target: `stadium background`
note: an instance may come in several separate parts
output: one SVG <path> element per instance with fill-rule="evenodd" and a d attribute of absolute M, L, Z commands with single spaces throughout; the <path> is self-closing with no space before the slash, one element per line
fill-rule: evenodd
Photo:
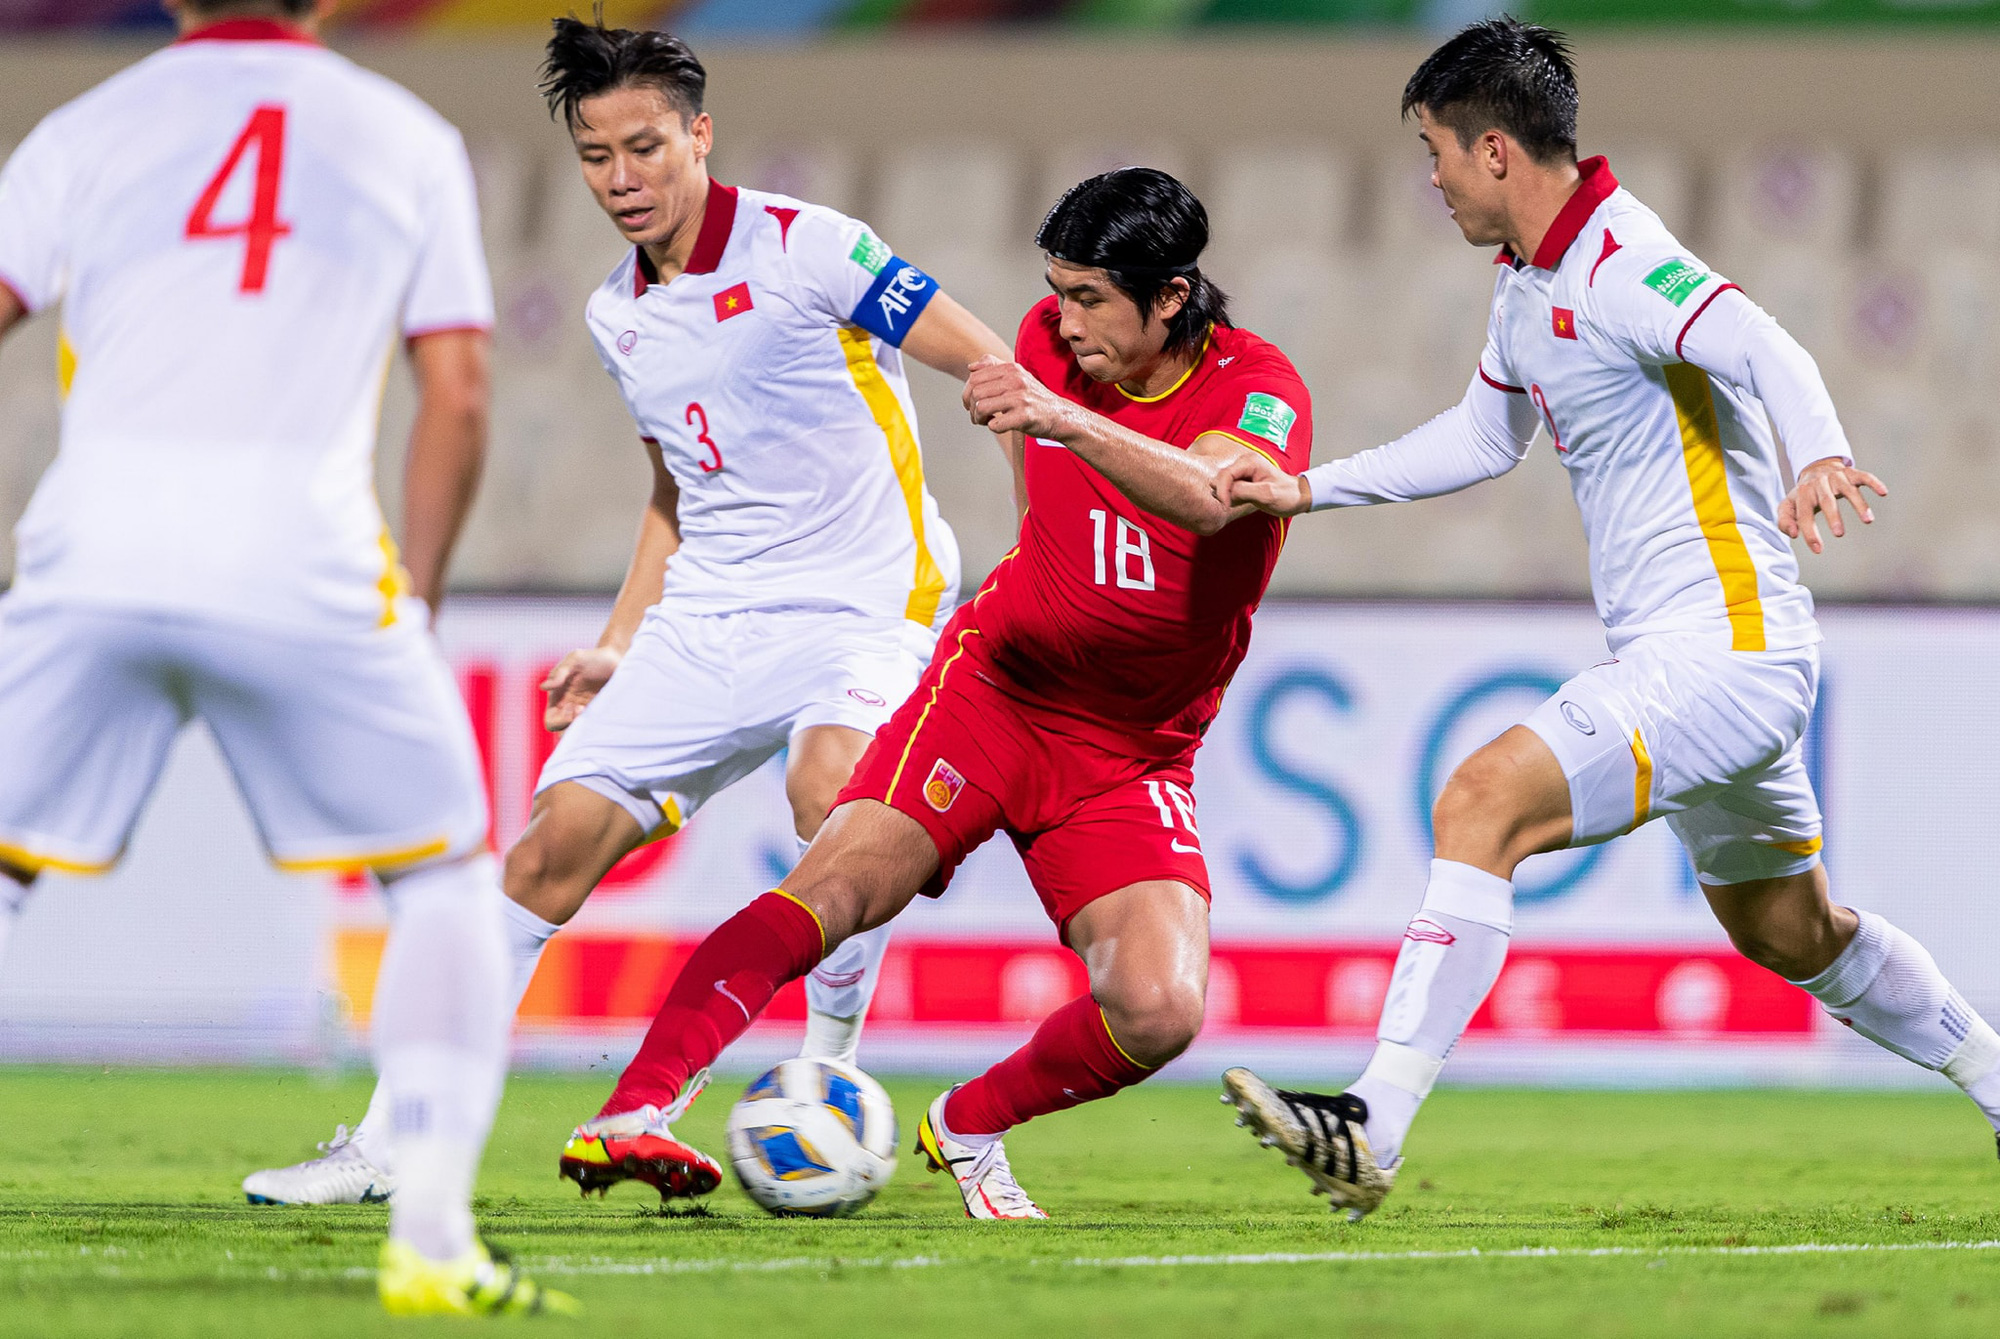
<path fill-rule="evenodd" d="M 1829 608 L 1828 685 L 1812 748 L 1841 896 L 1887 913 L 1928 943 L 1981 1010 L 2000 1013 L 2000 922 L 1987 909 L 1986 836 L 1999 783 L 1991 665 L 2000 649 L 2000 526 L 1989 503 L 2000 462 L 2000 147 L 2000 4 L 1563 3 L 1524 11 L 1578 30 L 1584 140 L 1702 254 L 1785 320 L 1822 362 L 1861 458 L 1894 486 L 1876 529 L 1804 565 Z M 1435 32 L 1482 12 L 1476 2 L 865 0 L 861 3 L 706 3 L 610 3 L 610 19 L 680 26 L 709 63 L 721 179 L 794 192 L 859 214 L 1003 331 L 1038 292 L 1032 224 L 1060 188 L 1103 166 L 1142 160 L 1186 176 L 1216 220 L 1211 264 L 1246 323 L 1291 351 L 1315 393 L 1321 460 L 1381 441 L 1454 401 L 1476 357 L 1491 271 L 1444 220 L 1395 98 Z M 1226 1055 L 1300 1074 L 1358 1064 L 1428 852 L 1424 806 L 1451 762 L 1603 649 L 1587 602 L 1581 530 L 1553 455 L 1541 444 L 1516 475 L 1453 499 L 1296 525 L 1253 652 L 1200 764 L 1202 817 L 1217 887 L 1211 1026 L 1184 1067 L 1199 1073 Z M 477 159 L 499 302 L 494 451 L 442 627 L 485 746 L 500 841 L 519 831 L 545 738 L 535 727 L 539 671 L 595 632 L 624 563 L 645 473 L 632 430 L 579 327 L 580 303 L 620 251 L 532 92 L 538 22 L 562 8 L 521 0 L 377 0 L 350 6 L 335 41 L 431 100 L 464 129 Z M 284 877 L 267 869 L 212 748 L 192 733 L 117 875 L 45 881 L 0 969 L 0 1057 L 357 1063 L 383 919 L 359 881 Z M 1807 1000 L 1730 955 L 1666 833 L 1652 829 L 1606 849 L 1539 859 L 1525 872 L 1517 949 L 1452 1076 L 1602 1083 L 1931 1081 L 1825 1024 Z M 523 1010 L 522 1059 L 577 1067 L 630 1047 L 692 938 L 773 876 L 788 845 L 778 784 L 764 773 L 619 870 L 552 950 Z M 865 1059 L 876 1069 L 959 1069 L 1002 1050 L 1079 982 L 1004 848 L 981 854 L 945 901 L 905 918 Z M 0 0 L 1 143 L 161 39 L 152 0 Z M 939 378 L 916 378 L 932 482 L 977 580 L 1009 542 L 1004 475 Z M 41 321 L 0 351 L 0 514 L 17 516 L 56 440 L 54 322 Z M 391 515 L 408 395 L 391 376 L 381 487 Z M 788 996 L 746 1049 L 769 1055 L 793 1045 L 800 1005 Z"/>

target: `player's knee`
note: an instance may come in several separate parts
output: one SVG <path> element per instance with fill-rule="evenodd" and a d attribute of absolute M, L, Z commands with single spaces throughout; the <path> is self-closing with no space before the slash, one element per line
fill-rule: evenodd
<path fill-rule="evenodd" d="M 1204 1017 L 1204 993 L 1197 982 L 1187 981 L 1156 983 L 1152 988 L 1134 992 L 1105 992 L 1110 998 L 1100 997 L 1113 1038 L 1129 1057 L 1148 1067 L 1156 1067 L 1182 1054 L 1200 1033 Z"/>

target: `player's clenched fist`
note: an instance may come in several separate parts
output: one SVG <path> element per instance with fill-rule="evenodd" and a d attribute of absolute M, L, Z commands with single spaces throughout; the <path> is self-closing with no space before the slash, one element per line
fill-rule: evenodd
<path fill-rule="evenodd" d="M 1019 432 L 1052 440 L 1062 440 L 1063 426 L 1074 415 L 1076 406 L 1051 392 L 1018 363 L 988 356 L 971 365 L 962 400 L 974 423 L 999 434 Z"/>
<path fill-rule="evenodd" d="M 538 687 L 548 696 L 544 716 L 544 729 L 558 733 L 568 727 L 606 684 L 623 658 L 617 650 L 604 647 L 576 649 L 566 655 Z"/>
<path fill-rule="evenodd" d="M 1260 454 L 1245 451 L 1220 466 L 1217 482 L 1218 492 L 1230 506 L 1250 505 L 1277 516 L 1292 516 L 1308 511 L 1311 504 L 1311 489 L 1305 477 L 1286 473 Z"/>

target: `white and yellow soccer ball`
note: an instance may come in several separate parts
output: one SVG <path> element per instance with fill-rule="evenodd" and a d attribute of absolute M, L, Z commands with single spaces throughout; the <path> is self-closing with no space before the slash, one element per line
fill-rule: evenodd
<path fill-rule="evenodd" d="M 896 1164 L 898 1127 L 891 1101 L 879 1083 L 856 1067 L 828 1059 L 797 1058 L 785 1060 L 753 1082 L 729 1114 L 727 1146 L 736 1177 L 751 1200 L 776 1216 L 840 1217 L 858 1212 L 888 1183 Z"/>

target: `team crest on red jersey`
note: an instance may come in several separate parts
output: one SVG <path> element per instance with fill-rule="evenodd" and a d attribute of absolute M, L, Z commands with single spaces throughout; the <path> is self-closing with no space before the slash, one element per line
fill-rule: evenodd
<path fill-rule="evenodd" d="M 966 783 L 964 778 L 940 757 L 935 762 L 923 787 L 924 799 L 936 811 L 942 813 L 949 809 Z"/>
<path fill-rule="evenodd" d="M 718 323 L 752 310 L 754 306 L 747 282 L 740 282 L 715 294 L 713 301 Z"/>

